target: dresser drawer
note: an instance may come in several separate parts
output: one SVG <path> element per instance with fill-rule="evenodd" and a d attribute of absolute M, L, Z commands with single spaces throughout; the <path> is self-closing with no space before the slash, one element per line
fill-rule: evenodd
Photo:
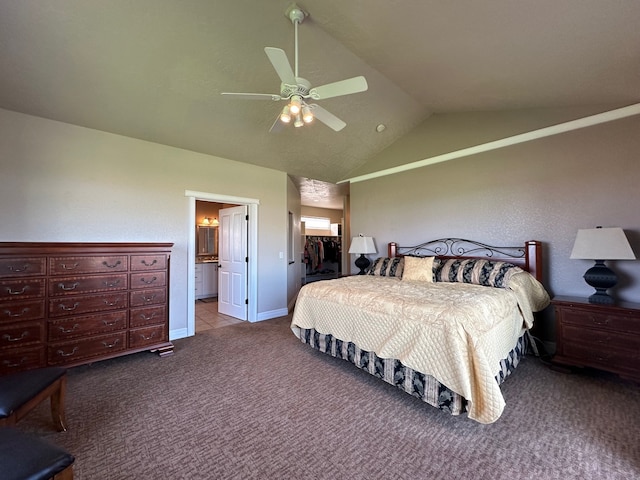
<path fill-rule="evenodd" d="M 620 349 L 615 350 L 611 349 L 594 349 L 589 345 L 570 342 L 566 342 L 563 346 L 563 351 L 564 355 L 583 365 L 610 371 L 616 371 L 622 369 L 631 372 L 637 372 L 640 367 L 640 351 L 635 351 Z"/>
<path fill-rule="evenodd" d="M 50 320 L 48 326 L 48 337 L 49 341 L 59 341 L 84 336 L 109 333 L 115 331 L 127 329 L 127 311 L 120 311 L 111 313 L 104 313 L 96 315 Z"/>
<path fill-rule="evenodd" d="M 159 272 L 153 272 L 139 273 L 131 274 L 131 289 L 146 288 L 150 288 L 162 286 L 166 286 L 166 272 L 161 271 Z"/>
<path fill-rule="evenodd" d="M 132 329 L 129 332 L 129 348 L 139 348 L 168 341 L 168 337 L 166 325 L 153 325 L 155 326 Z"/>
<path fill-rule="evenodd" d="M 615 349 L 620 348 L 632 350 L 636 349 L 640 351 L 640 335 L 625 334 L 602 329 L 600 330 L 585 328 L 568 324 L 562 326 L 562 335 L 566 342 L 580 344 L 591 345 L 599 349 Z"/>
<path fill-rule="evenodd" d="M 142 308 L 133 308 L 130 310 L 129 323 L 130 328 L 161 323 L 166 323 L 166 310 L 165 305 L 159 305 L 157 306 Z"/>
<path fill-rule="evenodd" d="M 610 313 L 577 308 L 564 308 L 562 311 L 562 322 L 564 323 L 609 330 L 624 331 L 637 331 L 640 327 L 640 323 L 637 312 L 631 312 L 627 315 L 622 312 Z"/>
<path fill-rule="evenodd" d="M 89 358 L 96 357 L 107 356 L 126 349 L 126 331 L 113 334 L 67 342 L 50 344 L 48 351 L 48 365 L 70 364 L 80 362 Z"/>
<path fill-rule="evenodd" d="M 0 351 L 0 375 L 8 374 L 21 371 L 46 367 L 46 347 L 43 345 L 34 347 L 17 349 L 9 349 Z"/>
<path fill-rule="evenodd" d="M 137 271 L 162 270 L 166 269 L 167 265 L 167 255 L 161 254 L 154 255 L 131 255 L 131 271 Z"/>
<path fill-rule="evenodd" d="M 4 258 L 0 259 L 0 278 L 7 277 L 16 278 L 16 277 L 39 276 L 46 276 L 46 261 L 44 257 L 30 257 L 28 258 Z"/>
<path fill-rule="evenodd" d="M 25 279 L 23 280 L 6 280 L 0 281 L 0 302 L 9 301 L 16 301 L 29 298 L 33 298 L 44 297 L 45 289 L 45 279 Z"/>
<path fill-rule="evenodd" d="M 14 324 L 5 325 L 0 327 L 0 348 L 15 347 L 44 343 L 46 339 L 44 325 L 45 321 L 37 321 L 35 322 L 22 322 Z"/>
<path fill-rule="evenodd" d="M 128 289 L 128 276 L 124 274 L 117 275 L 99 275 L 76 277 L 65 277 L 49 281 L 49 296 L 58 296 L 72 294 L 124 290 Z"/>
<path fill-rule="evenodd" d="M 95 312 L 115 310 L 126 308 L 128 304 L 127 292 L 119 292 L 117 293 L 96 295 L 84 296 L 78 296 L 57 298 L 49 300 L 49 318 L 85 314 Z"/>
<path fill-rule="evenodd" d="M 138 307 L 148 305 L 153 305 L 166 303 L 166 289 L 161 288 L 159 289 L 155 289 L 134 291 L 130 293 L 130 307 Z"/>
<path fill-rule="evenodd" d="M 44 298 L 41 300 L 16 302 L 10 303 L 4 303 L 0 304 L 0 325 L 10 322 L 26 321 L 44 318 L 45 304 Z"/>
<path fill-rule="evenodd" d="M 116 255 L 112 256 L 70 256 L 50 257 L 49 264 L 50 275 L 70 275 L 88 273 L 97 273 L 126 272 L 128 269 L 128 256 L 124 255 Z"/>

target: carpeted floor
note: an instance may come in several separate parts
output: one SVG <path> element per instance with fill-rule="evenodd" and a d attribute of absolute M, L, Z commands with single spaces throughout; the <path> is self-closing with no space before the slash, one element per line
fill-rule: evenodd
<path fill-rule="evenodd" d="M 640 478 L 640 386 L 603 374 L 566 375 L 551 370 L 534 358 L 528 356 L 502 387 L 507 403 L 503 416 L 493 425 L 481 425 L 463 416 L 451 417 L 340 360 L 315 352 L 298 341 L 289 330 L 289 317 L 252 324 L 245 323 L 211 330 L 175 342 L 175 355 L 162 359 L 148 352 L 70 369 L 67 403 L 69 432 L 58 433 L 52 430 L 47 405 L 43 405 L 18 424 L 23 430 L 34 431 L 76 455 L 75 480 L 180 479 L 622 479 Z"/>

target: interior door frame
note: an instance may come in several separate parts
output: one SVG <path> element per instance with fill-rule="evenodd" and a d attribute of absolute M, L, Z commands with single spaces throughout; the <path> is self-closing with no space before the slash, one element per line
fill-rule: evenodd
<path fill-rule="evenodd" d="M 257 199 L 188 190 L 185 190 L 185 195 L 189 201 L 188 234 L 187 256 L 188 260 L 187 299 L 187 336 L 195 336 L 195 294 L 196 222 L 196 200 L 241 205 L 247 205 L 249 219 L 247 227 L 248 236 L 247 240 L 248 262 L 247 294 L 248 302 L 247 317 L 249 322 L 256 322 L 258 317 L 257 296 L 258 230 L 258 207 L 261 202 Z"/>

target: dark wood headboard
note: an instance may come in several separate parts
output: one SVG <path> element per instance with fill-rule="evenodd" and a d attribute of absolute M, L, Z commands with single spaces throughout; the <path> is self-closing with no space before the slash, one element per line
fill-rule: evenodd
<path fill-rule="evenodd" d="M 457 238 L 446 238 L 426 242 L 416 246 L 408 247 L 403 247 L 394 242 L 388 243 L 388 257 L 399 257 L 407 255 L 416 256 L 436 256 L 440 258 L 472 258 L 489 259 L 495 261 L 505 261 L 516 265 L 531 273 L 537 280 L 542 281 L 543 274 L 542 269 L 542 243 L 538 241 L 526 241 L 524 246 L 504 247 L 492 246 L 469 240 Z"/>

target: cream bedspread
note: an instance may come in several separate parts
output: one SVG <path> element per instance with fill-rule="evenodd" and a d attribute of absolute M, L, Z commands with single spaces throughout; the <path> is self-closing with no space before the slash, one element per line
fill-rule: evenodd
<path fill-rule="evenodd" d="M 414 370 L 433 376 L 441 383 L 468 400 L 469 417 L 481 423 L 492 423 L 498 419 L 504 408 L 505 402 L 495 376 L 499 369 L 499 363 L 513 348 L 525 329 L 533 325 L 533 311 L 538 311 L 549 305 L 549 296 L 540 283 L 525 271 L 512 276 L 508 288 L 494 288 L 462 283 L 432 283 L 403 281 L 396 278 L 372 276 L 354 276 L 308 284 L 301 289 L 296 303 L 291 328 L 300 339 L 300 328 L 312 328 L 323 334 L 330 334 L 343 341 L 352 342 L 362 349 L 375 352 L 380 357 L 397 359 Z"/>

